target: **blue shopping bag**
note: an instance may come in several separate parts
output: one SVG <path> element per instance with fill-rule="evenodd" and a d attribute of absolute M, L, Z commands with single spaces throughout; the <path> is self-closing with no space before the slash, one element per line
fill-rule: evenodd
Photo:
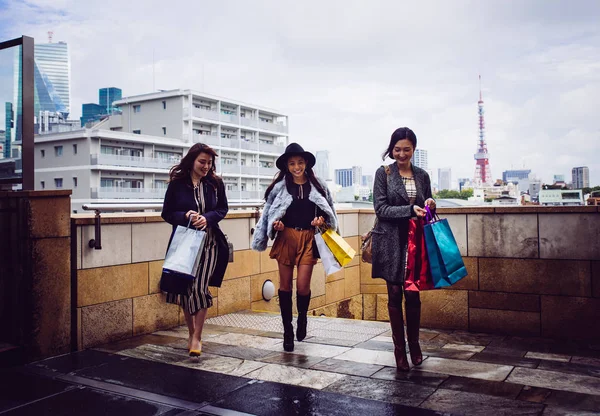
<path fill-rule="evenodd" d="M 424 235 L 432 277 L 435 288 L 441 288 L 450 286 L 466 276 L 468 274 L 457 244 L 446 218 L 441 220 L 426 207 L 428 222 L 424 228 Z"/>

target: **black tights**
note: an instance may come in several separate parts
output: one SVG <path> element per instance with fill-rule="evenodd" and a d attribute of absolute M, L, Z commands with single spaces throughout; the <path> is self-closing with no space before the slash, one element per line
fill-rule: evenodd
<path fill-rule="evenodd" d="M 387 281 L 388 299 L 388 305 L 401 309 L 402 309 L 403 285 L 392 284 Z M 415 307 L 420 307 L 421 304 L 419 292 L 417 291 L 404 291 L 404 295 L 406 298 L 406 305 L 408 308 Z"/>

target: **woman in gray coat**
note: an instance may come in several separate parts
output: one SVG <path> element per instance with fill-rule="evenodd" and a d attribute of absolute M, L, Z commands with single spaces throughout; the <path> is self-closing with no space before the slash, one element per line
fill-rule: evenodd
<path fill-rule="evenodd" d="M 430 179 L 426 171 L 413 165 L 411 161 L 417 142 L 416 134 L 407 127 L 396 129 L 391 137 L 388 147 L 381 157 L 385 160 L 387 156 L 395 160 L 393 164 L 379 168 L 376 172 L 373 191 L 375 212 L 377 217 L 377 223 L 372 232 L 372 278 L 384 278 L 387 284 L 388 296 L 388 309 L 395 348 L 394 350 L 397 368 L 402 371 L 408 371 L 409 367 L 406 355 L 402 306 L 403 287 L 405 278 L 408 232 L 408 222 L 412 218 L 425 216 L 425 205 L 435 210 L 435 202 L 432 198 Z M 419 292 L 405 291 L 406 305 L 407 334 L 411 360 L 414 366 L 422 364 L 422 355 L 419 343 L 420 313 L 421 307 Z"/>

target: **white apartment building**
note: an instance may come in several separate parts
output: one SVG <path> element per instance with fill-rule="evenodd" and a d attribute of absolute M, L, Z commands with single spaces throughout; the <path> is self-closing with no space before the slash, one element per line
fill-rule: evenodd
<path fill-rule="evenodd" d="M 78 209 L 85 203 L 128 203 L 137 202 L 160 203 L 164 197 L 169 169 L 176 164 L 193 144 L 200 142 L 210 145 L 219 155 L 216 168 L 226 184 L 228 199 L 232 205 L 261 201 L 265 191 L 278 170 L 275 166 L 276 159 L 283 153 L 288 142 L 287 116 L 273 110 L 185 90 L 174 90 L 123 98 L 113 104 L 121 108 L 123 114 L 113 115 L 90 128 L 64 133 L 36 135 L 36 189 L 73 188 L 73 209 Z"/>

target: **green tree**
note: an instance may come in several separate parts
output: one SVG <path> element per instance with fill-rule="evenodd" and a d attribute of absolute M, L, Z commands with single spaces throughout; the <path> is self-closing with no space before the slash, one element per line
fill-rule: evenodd
<path fill-rule="evenodd" d="M 373 202 L 373 193 L 371 190 L 368 200 L 369 202 Z"/>
<path fill-rule="evenodd" d="M 434 197 L 437 199 L 460 199 L 467 200 L 468 198 L 473 196 L 473 189 L 467 189 L 462 191 L 450 190 L 440 190 Z"/>

